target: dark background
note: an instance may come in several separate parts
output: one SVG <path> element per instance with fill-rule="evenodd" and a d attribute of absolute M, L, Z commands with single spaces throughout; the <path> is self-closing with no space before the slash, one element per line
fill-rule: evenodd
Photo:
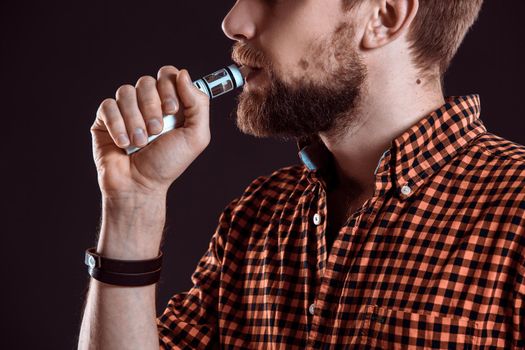
<path fill-rule="evenodd" d="M 1 323 L 0 349 L 71 349 L 76 347 L 81 312 L 88 279 L 83 260 L 85 248 L 95 245 L 100 215 L 100 197 L 91 152 L 90 128 L 98 105 L 105 97 L 112 97 L 119 85 L 133 83 L 143 74 L 154 75 L 162 65 L 169 64 L 188 69 L 194 79 L 228 65 L 231 42 L 223 34 L 219 25 L 233 2 L 195 0 L 137 2 L 109 1 L 0 2 L 0 90 L 2 133 L 2 206 L 1 253 Z M 212 142 L 205 152 L 171 188 L 168 204 L 168 231 L 164 246 L 165 260 L 157 305 L 160 314 L 171 295 L 190 287 L 190 276 L 198 260 L 206 248 L 220 213 L 230 200 L 239 195 L 252 179 L 298 161 L 295 144 L 270 140 L 259 140 L 243 135 L 236 130 L 232 113 L 235 100 L 230 94 L 212 102 Z M 489 131 L 518 143 L 525 144 L 525 115 L 522 111 L 525 52 L 522 18 L 525 8 L 524 0 L 487 0 L 479 21 L 467 38 L 447 76 L 446 92 L 451 95 L 480 93 L 482 103 L 482 118 Z"/>

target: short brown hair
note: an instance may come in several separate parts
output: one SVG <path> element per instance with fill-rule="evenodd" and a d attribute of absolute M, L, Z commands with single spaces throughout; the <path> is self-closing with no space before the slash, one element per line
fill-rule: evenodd
<path fill-rule="evenodd" d="M 475 23 L 482 6 L 483 0 L 419 0 L 419 8 L 410 30 L 408 37 L 411 43 L 411 48 L 414 55 L 414 62 L 420 70 L 427 72 L 434 67 L 438 67 L 440 76 L 444 75 L 469 29 Z M 343 0 L 344 9 L 348 9 L 364 0 Z"/>

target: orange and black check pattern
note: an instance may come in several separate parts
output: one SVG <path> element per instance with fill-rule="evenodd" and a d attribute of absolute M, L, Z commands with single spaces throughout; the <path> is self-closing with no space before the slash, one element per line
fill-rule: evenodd
<path fill-rule="evenodd" d="M 375 193 L 361 208 L 351 215 L 327 253 L 325 236 L 327 212 L 326 177 L 330 156 L 315 142 L 301 149 L 302 165 L 283 168 L 268 176 L 258 178 L 222 212 L 218 227 L 192 278 L 194 285 L 188 292 L 174 295 L 157 320 L 161 349 L 201 349 L 217 347 L 227 349 L 360 349 L 364 348 L 463 349 L 513 349 L 525 347 L 525 148 L 488 132 L 479 117 L 479 96 L 450 97 L 444 106 L 419 121 L 394 140 L 381 158 L 375 172 Z"/>

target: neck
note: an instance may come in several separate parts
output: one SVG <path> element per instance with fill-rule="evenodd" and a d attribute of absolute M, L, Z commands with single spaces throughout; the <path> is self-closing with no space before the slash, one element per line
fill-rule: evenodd
<path fill-rule="evenodd" d="M 342 135 L 320 134 L 321 139 L 334 156 L 336 165 L 337 176 L 339 184 L 336 189 L 349 193 L 360 193 L 369 197 L 373 195 L 375 179 L 374 172 L 383 153 L 390 148 L 391 141 L 400 135 L 422 118 L 437 109 L 445 103 L 440 82 L 436 80 L 422 81 L 414 74 L 415 79 L 398 78 L 390 76 L 379 79 L 369 77 L 366 88 L 352 117 L 355 122 Z"/>

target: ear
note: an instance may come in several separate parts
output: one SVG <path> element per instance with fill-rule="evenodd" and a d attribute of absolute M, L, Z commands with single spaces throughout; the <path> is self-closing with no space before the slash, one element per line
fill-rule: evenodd
<path fill-rule="evenodd" d="M 363 33 L 362 44 L 363 48 L 370 49 L 378 48 L 387 44 L 393 41 L 407 31 L 414 19 L 418 11 L 419 5 L 419 0 L 375 0 L 370 8 L 371 12 L 370 18 L 366 24 L 365 32 Z"/>

